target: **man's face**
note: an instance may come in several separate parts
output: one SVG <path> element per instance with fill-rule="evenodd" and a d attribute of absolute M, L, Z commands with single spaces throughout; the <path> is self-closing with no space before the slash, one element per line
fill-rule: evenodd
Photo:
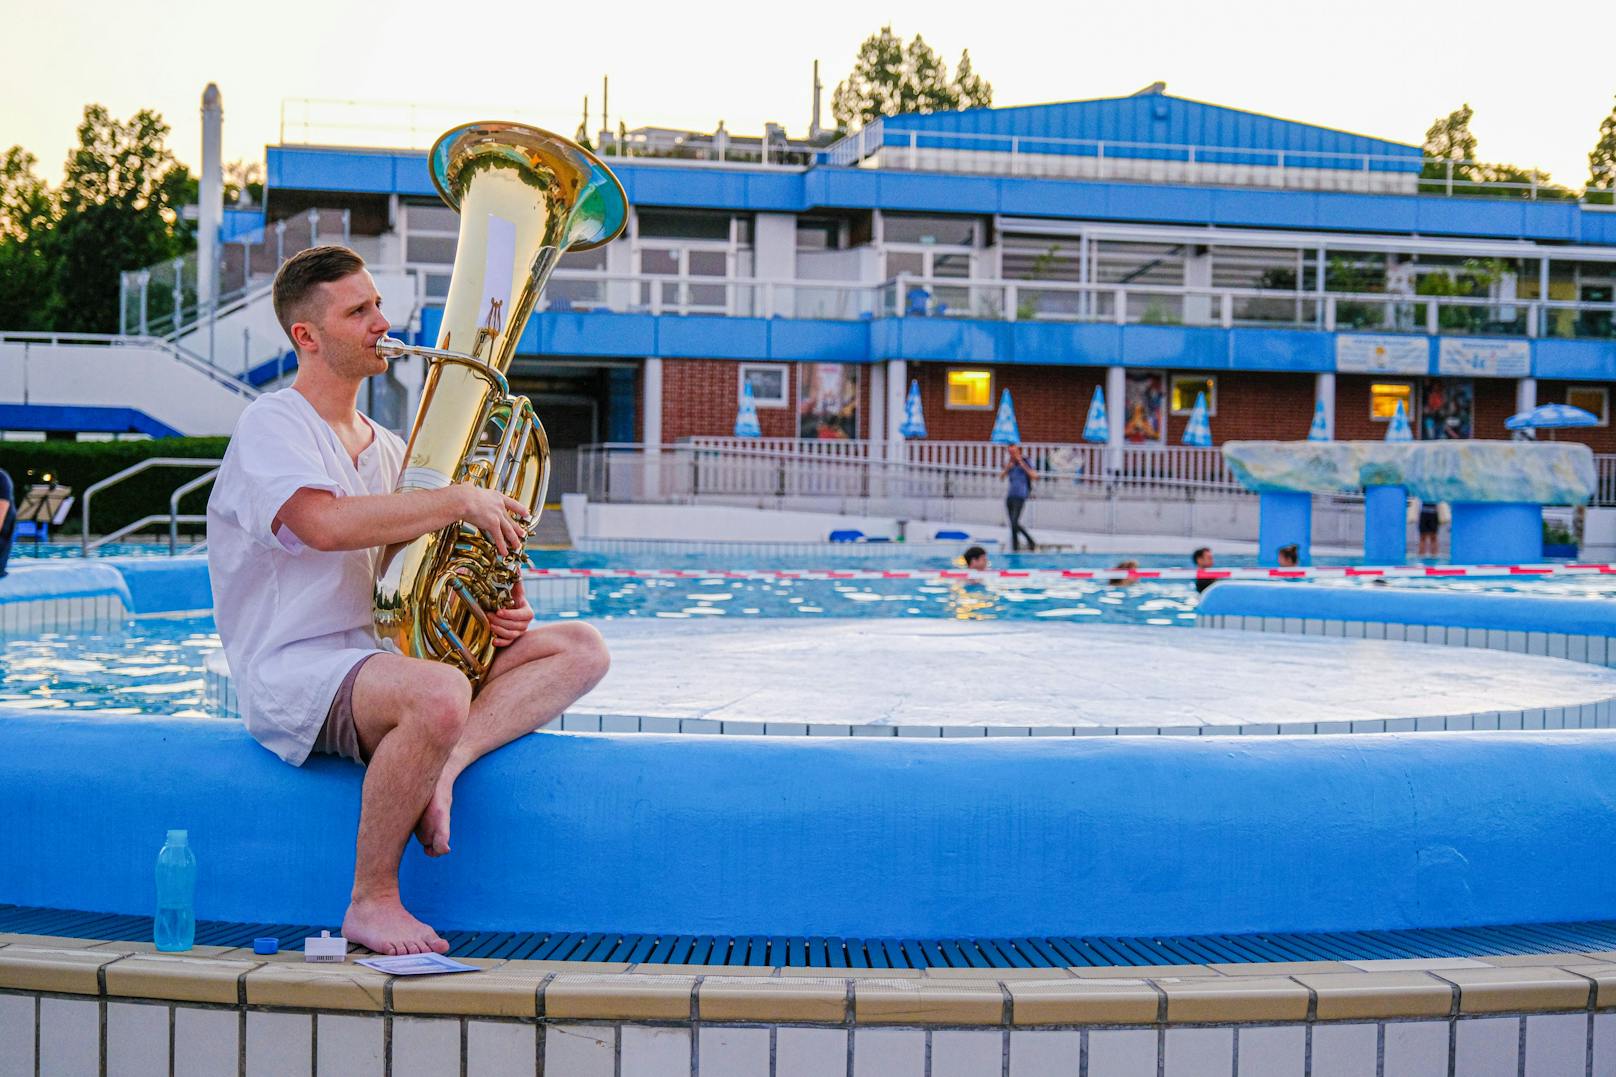
<path fill-rule="evenodd" d="M 311 359 L 322 360 L 338 375 L 350 378 L 362 378 L 385 372 L 388 363 L 376 355 L 376 342 L 387 333 L 390 324 L 381 311 L 381 298 L 368 271 L 360 270 L 341 279 L 319 285 L 310 318 L 304 323 L 315 345 Z"/>
<path fill-rule="evenodd" d="M 971 559 L 966 562 L 968 568 L 979 571 L 986 570 L 988 566 L 988 558 L 986 554 L 983 554 Z"/>
<path fill-rule="evenodd" d="M 1197 557 L 1195 562 L 1197 566 L 1204 569 L 1213 567 L 1214 563 L 1214 556 L 1212 552 L 1208 551 L 1201 554 Z"/>

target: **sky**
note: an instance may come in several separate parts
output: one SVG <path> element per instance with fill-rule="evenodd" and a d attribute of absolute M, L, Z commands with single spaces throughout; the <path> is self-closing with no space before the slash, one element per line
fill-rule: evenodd
<path fill-rule="evenodd" d="M 106 0 L 0 0 L 0 23 L 15 35 L 0 67 L 0 149 L 19 143 L 39 158 L 41 174 L 54 183 L 86 103 L 102 103 L 120 118 L 151 107 L 175 128 L 169 143 L 180 161 L 199 164 L 200 94 L 212 80 L 224 97 L 224 160 L 262 161 L 264 145 L 281 141 L 284 113 L 287 141 L 426 144 L 437 130 L 471 118 L 515 118 L 573 133 L 589 95 L 592 130 L 599 128 L 601 76 L 610 76 L 611 123 L 711 130 L 721 118 L 732 133 L 758 133 L 768 120 L 804 135 L 810 116 L 812 63 L 820 60 L 825 121 L 830 122 L 830 90 L 848 73 L 860 42 L 887 23 L 905 40 L 919 33 L 953 65 L 968 47 L 975 70 L 993 84 L 996 106 L 1125 95 L 1160 79 L 1172 94 L 1418 145 L 1433 119 L 1469 102 L 1481 158 L 1547 170 L 1560 182 L 1581 186 L 1587 157 L 1616 94 L 1616 65 L 1609 60 L 1616 8 L 1602 2 L 1559 9 L 1483 0 L 1463 4 L 1375 0 L 1330 4 L 1260 0 L 1129 0 L 945 4 L 887 0 L 817 0 L 811 6 L 736 0 L 708 3 L 626 0 L 608 4 L 286 0 L 266 5 L 177 0 L 146 10 Z M 310 100 L 400 103 L 386 108 L 299 104 Z"/>

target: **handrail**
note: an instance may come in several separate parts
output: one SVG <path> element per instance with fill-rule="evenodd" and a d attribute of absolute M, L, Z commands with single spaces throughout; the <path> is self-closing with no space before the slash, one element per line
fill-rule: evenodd
<path fill-rule="evenodd" d="M 181 520 L 177 504 L 184 495 L 213 481 L 218 476 L 220 468 L 215 469 L 187 482 L 174 490 L 170 497 L 169 530 L 169 548 L 171 557 L 177 553 L 178 541 L 178 524 Z"/>
<path fill-rule="evenodd" d="M 175 342 L 156 337 L 111 334 L 12 331 L 0 331 L 0 344 L 11 343 L 61 345 L 85 345 L 132 348 L 151 348 L 167 352 L 171 358 L 206 377 L 223 388 L 251 400 L 260 395 L 258 391 L 240 380 L 218 369 L 201 357 Z"/>
<path fill-rule="evenodd" d="M 216 468 L 223 463 L 222 459 L 171 457 L 151 457 L 90 485 L 81 496 L 81 554 L 87 558 L 93 550 L 131 531 L 132 525 L 121 529 L 92 543 L 89 537 L 90 509 L 94 494 L 127 478 L 154 467 Z M 163 515 L 155 515 L 138 522 L 142 525 L 163 519 Z M 184 522 L 197 522 L 189 519 Z"/>

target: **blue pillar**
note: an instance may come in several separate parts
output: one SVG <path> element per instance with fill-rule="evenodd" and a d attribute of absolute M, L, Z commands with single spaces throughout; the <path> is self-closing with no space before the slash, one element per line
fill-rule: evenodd
<path fill-rule="evenodd" d="M 1299 562 L 1304 565 L 1310 563 L 1311 519 L 1311 493 L 1288 492 L 1263 492 L 1260 496 L 1259 543 L 1259 564 L 1266 566 L 1278 566 L 1277 550 L 1284 545 L 1295 544 L 1299 547 Z"/>
<path fill-rule="evenodd" d="M 1458 564 L 1507 564 L 1540 562 L 1543 554 L 1541 505 L 1525 503 L 1455 502 L 1451 504 L 1451 562 Z"/>
<path fill-rule="evenodd" d="M 1365 561 L 1370 564 L 1402 565 L 1407 560 L 1407 495 L 1404 486 L 1384 485 L 1367 485 L 1365 489 L 1364 552 Z"/>

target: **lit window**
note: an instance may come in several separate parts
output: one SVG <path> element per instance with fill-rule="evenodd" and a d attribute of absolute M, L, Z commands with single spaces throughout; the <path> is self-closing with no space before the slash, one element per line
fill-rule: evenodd
<path fill-rule="evenodd" d="M 946 407 L 956 409 L 987 409 L 992 407 L 993 389 L 991 371 L 983 370 L 962 369 L 948 371 Z"/>
<path fill-rule="evenodd" d="M 1205 393 L 1209 416 L 1215 416 L 1217 411 L 1216 388 L 1216 378 L 1201 376 L 1174 376 L 1171 380 L 1170 398 L 1171 412 L 1176 415 L 1189 415 L 1193 409 L 1198 394 Z"/>
<path fill-rule="evenodd" d="M 1566 404 L 1589 412 L 1599 418 L 1599 426 L 1607 426 L 1609 422 L 1609 389 L 1601 386 L 1568 386 L 1566 394 Z"/>
<path fill-rule="evenodd" d="M 1412 385 L 1408 383 L 1372 383 L 1370 389 L 1370 418 L 1374 421 L 1389 421 L 1394 417 L 1399 403 L 1403 406 L 1405 416 L 1412 424 L 1414 420 L 1412 405 Z"/>

